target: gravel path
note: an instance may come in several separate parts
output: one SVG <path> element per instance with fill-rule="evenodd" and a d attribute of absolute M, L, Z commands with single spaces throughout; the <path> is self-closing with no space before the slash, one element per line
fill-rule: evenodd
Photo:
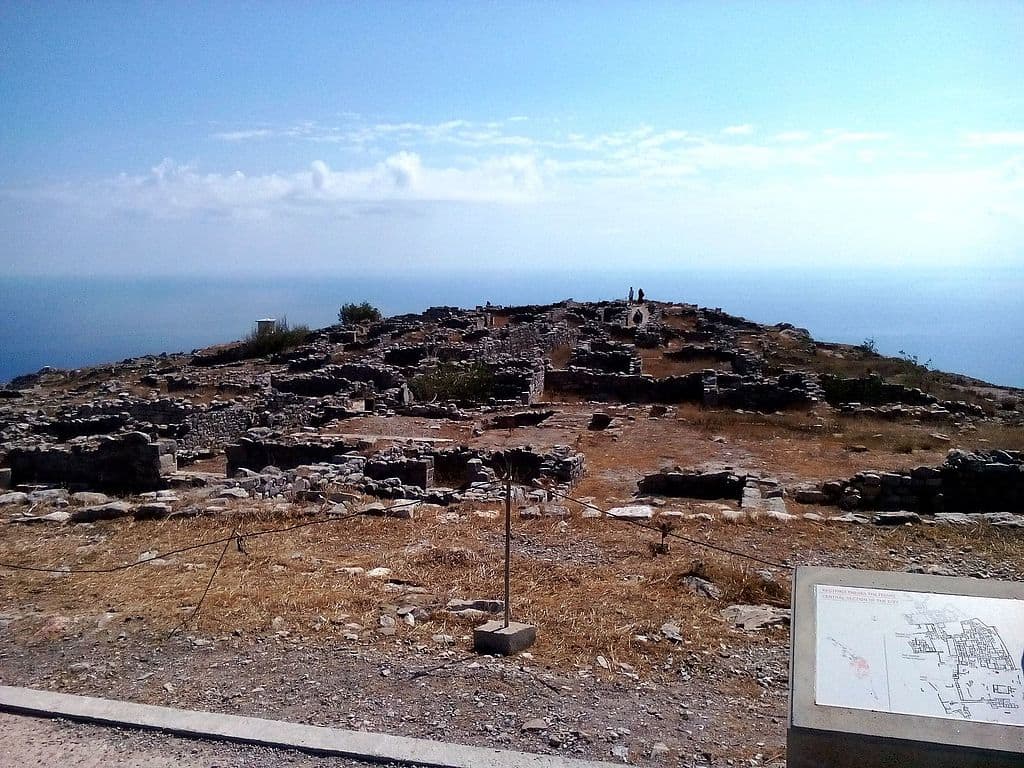
<path fill-rule="evenodd" d="M 182 708 L 237 714 L 504 749 L 647 766 L 759 766 L 774 763 L 783 750 L 787 688 L 786 651 L 781 632 L 769 645 L 743 645 L 708 655 L 680 647 L 673 663 L 644 680 L 624 666 L 607 661 L 608 669 L 549 669 L 522 657 L 502 659 L 426 649 L 407 644 L 326 648 L 292 641 L 296 638 L 157 636 L 144 631 L 120 631 L 123 625 L 27 646 L 0 632 L 0 683 Z M 226 766 L 275 763 L 246 762 L 245 753 L 231 751 L 224 763 L 204 762 Z M 183 755 L 196 745 L 185 741 Z"/>
<path fill-rule="evenodd" d="M 30 768 L 34 766 L 75 766 L 79 768 L 106 768 L 111 765 L 126 768 L 261 768 L 286 765 L 298 768 L 364 768 L 368 763 L 339 758 L 318 757 L 299 752 L 244 745 L 199 741 L 174 737 L 156 733 L 95 726 L 60 720 L 51 720 L 0 713 L 0 768 Z M 401 764 L 387 763 L 390 768 L 404 768 Z"/>

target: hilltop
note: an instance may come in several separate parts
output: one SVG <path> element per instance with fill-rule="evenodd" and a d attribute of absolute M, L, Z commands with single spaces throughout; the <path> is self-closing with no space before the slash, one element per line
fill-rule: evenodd
<path fill-rule="evenodd" d="M 4 682 L 496 745 L 655 764 L 670 758 L 688 765 L 773 764 L 785 755 L 789 581 L 793 566 L 809 564 L 1021 579 L 1024 548 L 1024 392 L 934 370 L 911 357 L 881 357 L 871 344 L 828 344 L 789 324 L 764 326 L 716 309 L 674 302 L 560 302 L 549 305 L 448 307 L 314 330 L 265 326 L 242 340 L 185 354 L 162 354 L 72 371 L 48 370 L 18 378 L 0 393 L 0 510 L 9 523 L 0 542 L 0 562 L 54 571 L 2 570 Z M 471 628 L 502 609 L 501 561 L 506 480 L 513 496 L 513 616 L 538 625 L 539 641 L 529 654 L 503 659 L 468 655 Z"/>

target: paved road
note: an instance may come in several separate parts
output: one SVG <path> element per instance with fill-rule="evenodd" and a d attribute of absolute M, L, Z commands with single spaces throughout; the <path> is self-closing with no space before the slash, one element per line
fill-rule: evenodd
<path fill-rule="evenodd" d="M 366 768 L 367 763 L 340 758 L 317 757 L 299 752 L 252 746 L 184 739 L 156 733 L 113 728 L 0 713 L 0 768 L 26 768 L 60 766 L 68 768 L 106 768 L 111 765 L 126 768 L 265 768 L 269 766 L 292 766 L 296 768 Z M 408 768 L 396 763 L 386 763 L 391 768 Z"/>

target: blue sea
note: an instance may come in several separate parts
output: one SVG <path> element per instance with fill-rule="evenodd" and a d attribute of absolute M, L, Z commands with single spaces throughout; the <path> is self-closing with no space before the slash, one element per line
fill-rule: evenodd
<path fill-rule="evenodd" d="M 188 350 L 244 337 L 257 318 L 286 316 L 291 323 L 320 327 L 334 323 L 341 303 L 368 300 L 387 314 L 416 312 L 433 305 L 475 306 L 489 301 L 495 304 L 547 303 L 567 298 L 594 300 L 625 297 L 630 286 L 644 289 L 648 298 L 712 306 L 763 323 L 788 322 L 807 329 L 819 340 L 859 343 L 872 337 L 881 353 L 896 354 L 901 350 L 938 369 L 962 373 L 1001 385 L 1024 387 L 1024 267 L 982 272 L 933 271 L 923 275 L 891 272 L 813 273 L 759 269 L 742 270 L 583 272 L 579 271 L 454 273 L 392 276 L 382 275 L 303 277 L 0 277 L 0 382 L 46 365 L 67 368 L 117 361 L 131 356 Z"/>

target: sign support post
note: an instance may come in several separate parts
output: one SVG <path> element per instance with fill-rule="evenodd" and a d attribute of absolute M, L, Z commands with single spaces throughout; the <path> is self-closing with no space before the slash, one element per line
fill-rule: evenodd
<path fill-rule="evenodd" d="M 536 628 L 532 625 L 511 621 L 511 522 L 512 472 L 510 466 L 506 474 L 505 492 L 505 503 L 504 580 L 504 616 L 502 621 L 490 621 L 474 629 L 474 650 L 481 653 L 508 655 L 514 654 L 532 646 L 536 639 Z"/>

